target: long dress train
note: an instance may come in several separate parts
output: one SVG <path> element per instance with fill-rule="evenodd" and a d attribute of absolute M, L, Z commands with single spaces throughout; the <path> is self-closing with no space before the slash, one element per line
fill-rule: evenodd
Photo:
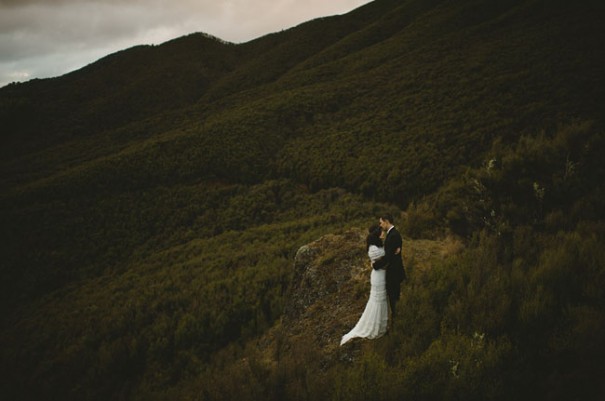
<path fill-rule="evenodd" d="M 386 289 L 386 273 L 385 269 L 377 270 L 372 269 L 370 281 L 371 285 L 370 295 L 364 311 L 359 320 L 353 329 L 342 337 L 340 345 L 344 344 L 353 338 L 358 337 L 372 339 L 378 338 L 386 333 L 388 321 L 388 305 Z M 384 256 L 384 249 L 371 244 L 368 254 L 372 261 Z"/>

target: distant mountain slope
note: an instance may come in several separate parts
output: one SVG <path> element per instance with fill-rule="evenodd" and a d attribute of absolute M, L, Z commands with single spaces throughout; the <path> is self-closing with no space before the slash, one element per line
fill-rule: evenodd
<path fill-rule="evenodd" d="M 9 87 L 0 91 L 5 118 L 6 157 L 25 156 L 14 168 L 27 169 L 27 156 L 20 147 L 43 149 L 42 144 L 64 138 L 74 142 L 88 141 L 88 148 L 102 147 L 109 136 L 115 147 L 104 150 L 105 156 L 125 147 L 122 143 L 145 132 L 151 143 L 162 142 L 162 155 L 174 161 L 152 167 L 158 172 L 190 171 L 176 176 L 184 179 L 191 174 L 257 181 L 274 174 L 292 177 L 317 189 L 335 185 L 404 204 L 435 189 L 460 166 L 477 162 L 497 137 L 509 142 L 525 133 L 539 131 L 576 117 L 600 121 L 604 94 L 602 73 L 604 36 L 600 21 L 601 7 L 574 7 L 561 2 L 547 6 L 539 1 L 394 2 L 377 1 L 344 16 L 321 19 L 241 45 L 229 45 L 197 34 L 154 48 L 138 48 L 119 53 L 65 77 Z M 227 168 L 215 168 L 221 154 L 229 154 Z M 64 147 L 50 152 L 74 158 Z M 378 163 L 377 154 L 382 154 L 387 163 Z M 54 171 L 57 167 L 49 166 L 39 170 Z M 369 170 L 360 171 L 358 160 Z"/>
<path fill-rule="evenodd" d="M 161 113 L 167 110 L 178 109 L 197 100 L 213 82 L 236 66 L 238 52 L 235 45 L 220 42 L 215 38 L 200 34 L 194 34 L 155 46 L 139 46 L 110 55 L 82 69 L 55 79 L 34 80 L 24 84 L 9 85 L 0 91 L 4 128 L 2 141 L 10 140 L 9 145 L 3 149 L 15 148 L 5 155 L 13 155 L 16 149 L 35 149 L 69 139 L 88 136 Z"/>
<path fill-rule="evenodd" d="M 114 54 L 66 76 L 4 87 L 0 92 L 0 116 L 2 121 L 1 202 L 11 224 L 23 232 L 12 240 L 27 243 L 29 224 L 17 218 L 36 203 L 91 202 L 137 190 L 205 183 L 256 185 L 268 179 L 286 178 L 315 190 L 340 187 L 368 198 L 393 202 L 403 208 L 431 193 L 465 169 L 482 164 L 494 143 L 509 144 L 543 130 L 550 135 L 560 124 L 586 120 L 598 130 L 603 126 L 605 37 L 602 24 L 603 8 L 588 1 L 578 5 L 527 0 L 489 2 L 474 0 L 456 2 L 411 0 L 403 2 L 377 0 L 346 15 L 316 20 L 236 46 L 198 33 L 154 47 L 138 47 Z"/>
<path fill-rule="evenodd" d="M 573 9 L 577 14 L 572 16 L 563 9 L 539 8 L 533 3 L 524 3 L 499 13 L 479 12 L 473 16 L 477 3 L 448 3 L 419 18 L 392 38 L 342 60 L 297 74 L 310 82 L 321 81 L 321 76 L 333 77 L 317 88 L 314 93 L 338 93 L 341 108 L 308 131 L 317 133 L 289 143 L 283 152 L 281 167 L 285 174 L 318 187 L 337 185 L 405 203 L 436 188 L 462 165 L 481 163 L 484 153 L 498 137 L 509 143 L 525 133 L 551 128 L 566 119 L 585 118 L 601 121 L 604 91 L 601 75 L 602 55 L 597 49 L 603 46 L 602 28 L 590 9 Z M 371 160 L 381 154 L 384 161 L 380 166 Z M 358 171 L 360 165 L 369 167 L 369 171 Z M 487 2 L 477 2 L 485 8 L 490 8 Z M 570 25 L 570 17 L 577 21 Z"/>

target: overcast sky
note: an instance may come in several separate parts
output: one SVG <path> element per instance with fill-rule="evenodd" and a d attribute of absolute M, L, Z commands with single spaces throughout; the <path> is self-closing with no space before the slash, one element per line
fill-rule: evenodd
<path fill-rule="evenodd" d="M 30 79 L 57 76 L 82 67 L 108 54 L 139 44 L 158 44 L 183 35 L 195 32 L 205 32 L 230 42 L 241 43 L 269 33 L 278 31 L 318 17 L 345 13 L 371 0 L 0 0 L 0 87 L 15 81 L 26 81 Z"/>

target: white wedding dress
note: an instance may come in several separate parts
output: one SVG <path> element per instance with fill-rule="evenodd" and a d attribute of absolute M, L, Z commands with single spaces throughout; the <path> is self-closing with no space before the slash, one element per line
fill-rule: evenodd
<path fill-rule="evenodd" d="M 378 270 L 372 269 L 370 281 L 371 281 L 371 288 L 369 298 L 364 311 L 356 325 L 350 332 L 343 336 L 340 345 L 344 344 L 353 338 L 358 337 L 372 339 L 377 338 L 385 334 L 387 330 L 388 318 L 388 305 L 386 289 L 386 272 L 384 269 Z M 384 249 L 371 244 L 368 250 L 368 255 L 372 261 L 374 261 L 385 255 Z"/>

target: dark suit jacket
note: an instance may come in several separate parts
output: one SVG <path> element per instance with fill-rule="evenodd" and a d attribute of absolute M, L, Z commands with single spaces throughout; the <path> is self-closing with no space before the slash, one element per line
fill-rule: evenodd
<path fill-rule="evenodd" d="M 374 263 L 374 269 L 386 268 L 386 285 L 388 293 L 394 290 L 398 292 L 400 283 L 406 279 L 406 276 L 402 259 L 402 252 L 396 255 L 396 250 L 402 247 L 402 237 L 395 227 L 393 227 L 386 236 L 384 243 L 385 256 Z"/>

